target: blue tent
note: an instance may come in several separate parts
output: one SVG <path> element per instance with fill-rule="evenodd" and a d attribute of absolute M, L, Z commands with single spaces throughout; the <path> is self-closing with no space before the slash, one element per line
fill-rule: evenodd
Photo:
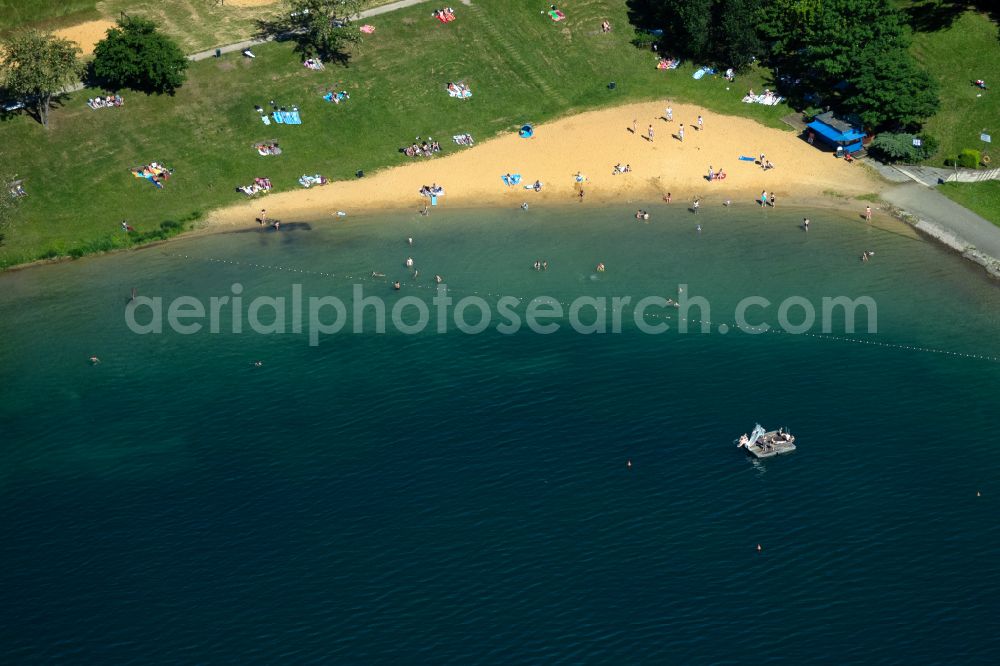
<path fill-rule="evenodd" d="M 531 138 L 533 135 L 533 129 L 531 125 L 526 124 L 520 128 L 519 133 L 520 138 Z"/>
<path fill-rule="evenodd" d="M 845 121 L 834 117 L 833 112 L 829 111 L 815 117 L 815 119 L 806 126 L 811 130 L 815 132 L 824 142 L 830 145 L 835 149 L 842 150 L 851 153 L 859 151 L 863 148 L 862 140 L 865 135 L 863 129 Z"/>

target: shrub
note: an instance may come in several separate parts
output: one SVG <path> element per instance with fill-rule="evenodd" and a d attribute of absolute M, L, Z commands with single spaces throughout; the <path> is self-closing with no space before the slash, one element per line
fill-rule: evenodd
<path fill-rule="evenodd" d="M 878 159 L 887 163 L 904 162 L 917 162 L 927 158 L 936 151 L 938 144 L 936 139 L 928 135 L 917 136 L 907 133 L 880 133 L 868 146 L 868 152 Z M 916 147 L 913 143 L 915 139 L 919 139 L 922 145 Z"/>
<path fill-rule="evenodd" d="M 957 165 L 961 167 L 974 169 L 979 167 L 981 159 L 981 155 L 978 150 L 970 149 L 965 149 L 959 152 L 957 159 Z"/>
<path fill-rule="evenodd" d="M 641 30 L 637 29 L 631 43 L 638 48 L 643 49 L 648 49 L 657 41 L 657 37 L 647 30 Z"/>

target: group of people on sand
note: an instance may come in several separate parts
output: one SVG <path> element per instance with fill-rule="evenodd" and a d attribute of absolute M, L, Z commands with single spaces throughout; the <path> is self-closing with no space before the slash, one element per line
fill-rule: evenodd
<path fill-rule="evenodd" d="M 763 190 L 758 200 L 762 208 L 767 207 L 775 207 L 776 199 L 775 194 L 772 192 L 769 197 L 766 190 Z"/>
<path fill-rule="evenodd" d="M 429 137 L 428 140 L 418 143 L 416 141 L 409 146 L 401 149 L 404 154 L 409 157 L 415 157 L 420 156 L 429 157 L 436 153 L 441 151 L 441 147 L 439 142 L 435 141 Z"/>
<path fill-rule="evenodd" d="M 123 98 L 116 94 L 103 97 L 91 98 L 87 100 L 87 104 L 90 108 L 95 110 L 103 108 L 123 107 L 124 102 Z"/>
<path fill-rule="evenodd" d="M 708 181 L 720 180 L 724 180 L 726 178 L 726 174 L 722 168 L 718 172 L 714 171 L 713 167 L 710 165 L 708 169 L 708 173 L 707 178 Z"/>
<path fill-rule="evenodd" d="M 423 185 L 420 190 L 420 195 L 427 197 L 436 196 L 440 196 L 444 194 L 444 190 L 443 187 L 439 186 L 434 182 L 431 186 Z"/>
<path fill-rule="evenodd" d="M 629 173 L 632 171 L 629 163 L 623 166 L 619 163 L 613 167 L 612 175 L 616 175 L 620 174 Z"/>

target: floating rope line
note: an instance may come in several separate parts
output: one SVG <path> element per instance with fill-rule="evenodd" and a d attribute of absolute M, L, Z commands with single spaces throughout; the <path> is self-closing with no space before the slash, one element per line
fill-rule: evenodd
<path fill-rule="evenodd" d="M 802 335 L 820 340 L 833 341 L 908 351 L 922 352 L 954 357 L 1000 363 L 1000 357 L 905 344 L 817 333 L 804 332 L 796 335 Z M 386 284 L 394 282 L 388 278 L 369 275 L 354 275 L 347 273 L 339 275 L 335 273 L 226 259 L 197 257 L 181 254 L 171 254 L 172 257 L 267 270 L 293 272 L 309 275 L 348 280 L 354 282 L 362 281 L 371 283 Z M 646 318 L 668 322 L 672 321 L 692 324 L 713 326 L 711 321 L 694 318 L 687 318 L 647 312 L 643 313 Z M 512 295 L 472 290 L 465 291 L 448 286 L 448 294 L 485 296 L 498 299 Z M 793 334 L 774 327 L 768 329 L 747 326 L 744 332 L 751 333 Z M 401 285 L 411 288 L 423 289 L 436 292 L 438 285 L 434 285 L 400 281 Z M 734 330 L 742 330 L 734 323 L 719 323 L 716 329 L 721 334 Z M 568 309 L 572 304 L 552 298 L 553 301 Z M 526 300 L 516 297 L 520 302 Z"/>

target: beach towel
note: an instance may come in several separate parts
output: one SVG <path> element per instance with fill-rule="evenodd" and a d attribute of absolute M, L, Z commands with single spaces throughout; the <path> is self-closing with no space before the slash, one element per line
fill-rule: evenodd
<path fill-rule="evenodd" d="M 509 176 L 505 174 L 502 178 L 502 180 L 506 185 L 511 186 L 518 185 L 521 181 L 521 174 L 513 174 L 509 175 Z"/>
<path fill-rule="evenodd" d="M 431 195 L 431 204 L 432 206 L 436 206 L 437 204 L 437 196 L 435 195 Z"/>
<path fill-rule="evenodd" d="M 706 68 L 700 68 L 695 71 L 692 75 L 694 79 L 699 80 L 704 77 L 707 72 Z"/>
<path fill-rule="evenodd" d="M 274 121 L 279 124 L 283 124 L 284 120 L 283 119 L 283 113 L 279 111 L 274 111 L 272 114 Z"/>
<path fill-rule="evenodd" d="M 333 92 L 329 92 L 322 96 L 324 100 L 329 102 L 333 100 Z"/>
<path fill-rule="evenodd" d="M 375 32 L 375 27 L 366 23 L 359 28 L 360 32 L 367 34 L 371 34 Z"/>
<path fill-rule="evenodd" d="M 757 159 L 751 156 L 747 156 L 741 155 L 738 159 L 741 161 L 744 161 L 755 162 L 756 160 Z"/>
<path fill-rule="evenodd" d="M 286 115 L 286 123 L 295 124 L 297 125 L 302 123 L 299 112 L 298 110 L 293 110 Z"/>
<path fill-rule="evenodd" d="M 564 13 L 560 10 L 551 10 L 547 13 L 553 21 L 558 22 L 564 20 L 566 17 Z"/>

